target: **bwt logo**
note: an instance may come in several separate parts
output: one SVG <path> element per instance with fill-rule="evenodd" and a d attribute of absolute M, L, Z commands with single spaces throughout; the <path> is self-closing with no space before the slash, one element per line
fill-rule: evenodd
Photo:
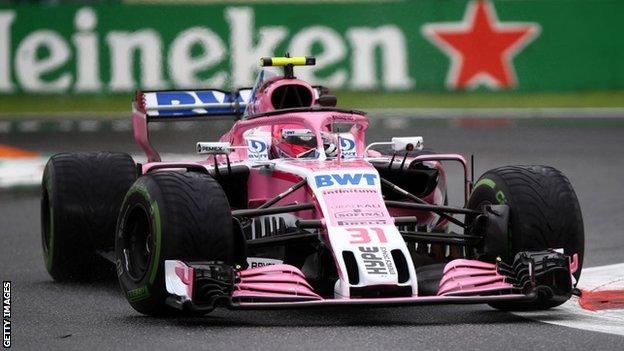
<path fill-rule="evenodd" d="M 267 149 L 267 145 L 265 142 L 258 140 L 252 139 L 248 139 L 247 141 L 248 147 L 250 152 L 257 153 L 262 153 L 266 151 Z"/>
<path fill-rule="evenodd" d="M 353 174 L 339 174 L 319 175 L 315 176 L 315 181 L 317 189 L 318 188 L 335 185 L 360 185 L 364 181 L 366 185 L 375 185 L 376 174 L 366 173 L 357 173 Z"/>
<path fill-rule="evenodd" d="M 340 145 L 342 150 L 346 151 L 350 151 L 355 148 L 355 142 L 352 140 L 345 138 L 341 138 L 340 141 Z"/>

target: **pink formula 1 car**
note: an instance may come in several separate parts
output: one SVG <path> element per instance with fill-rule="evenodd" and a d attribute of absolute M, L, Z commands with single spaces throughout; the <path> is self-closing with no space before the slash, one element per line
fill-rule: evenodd
<path fill-rule="evenodd" d="M 45 264 L 55 280 L 84 280 L 100 275 L 103 262 L 113 261 L 122 290 L 134 309 L 148 315 L 178 315 L 204 313 L 221 306 L 232 309 L 289 308 L 334 305 L 394 306 L 398 305 L 486 303 L 500 309 L 548 309 L 570 299 L 580 274 L 584 248 L 584 230 L 577 197 L 564 174 L 548 166 L 507 166 L 488 171 L 473 185 L 465 158 L 457 154 L 439 154 L 424 150 L 422 137 L 398 137 L 366 145 L 365 136 L 369 123 L 364 112 L 336 108 L 336 98 L 325 89 L 294 78 L 293 66 L 315 64 L 312 57 L 262 58 L 262 66 L 281 66 L 284 73 L 263 69 L 254 87 L 230 92 L 214 90 L 137 92 L 133 108 L 134 137 L 146 154 L 148 163 L 137 165 L 129 155 L 120 153 L 64 153 L 53 156 L 46 166 L 42 189 L 42 236 Z M 148 140 L 148 124 L 159 121 L 204 120 L 230 116 L 238 119 L 230 131 L 217 142 L 197 142 L 196 151 L 207 158 L 199 162 L 163 162 Z M 463 169 L 464 207 L 448 207 L 444 162 L 457 162 Z"/>

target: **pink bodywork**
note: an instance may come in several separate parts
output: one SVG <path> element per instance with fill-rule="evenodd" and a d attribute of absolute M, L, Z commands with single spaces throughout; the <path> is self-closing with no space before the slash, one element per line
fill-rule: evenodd
<path fill-rule="evenodd" d="M 240 282 L 235 286 L 235 290 L 232 295 L 233 301 L 298 301 L 321 300 L 320 296 L 316 294 L 306 280 L 304 275 L 300 270 L 293 266 L 281 264 L 249 269 L 241 271 L 239 273 Z"/>
<path fill-rule="evenodd" d="M 505 277 L 499 274 L 495 264 L 488 263 L 475 260 L 457 259 L 448 263 L 444 269 L 444 274 L 439 284 L 438 295 L 449 296 L 474 295 L 506 291 L 510 290 L 514 287 L 505 281 Z"/>

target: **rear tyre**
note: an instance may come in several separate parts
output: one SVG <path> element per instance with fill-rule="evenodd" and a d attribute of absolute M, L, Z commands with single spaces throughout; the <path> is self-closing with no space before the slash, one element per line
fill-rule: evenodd
<path fill-rule="evenodd" d="M 509 231 L 510 252 L 499 254 L 513 258 L 517 252 L 563 248 L 565 255 L 578 254 L 579 266 L 574 275 L 578 282 L 581 272 L 584 253 L 584 231 L 582 217 L 577 197 L 567 177 L 555 168 L 546 166 L 506 166 L 487 171 L 477 182 L 470 197 L 467 207 L 471 209 L 480 209 L 489 204 L 506 204 L 510 208 Z M 493 307 L 504 310 L 542 310 L 557 306 L 563 302 L 552 301 L 546 296 L 540 296 L 536 301 L 529 303 L 492 303 Z"/>
<path fill-rule="evenodd" d="M 43 257 L 49 274 L 57 281 L 82 281 L 97 278 L 105 271 L 105 261 L 96 254 L 96 250 L 112 250 L 117 219 L 123 197 L 136 178 L 136 170 L 134 160 L 125 153 L 99 152 L 95 153 L 63 153 L 52 156 L 45 167 L 42 183 L 41 212 Z"/>
<path fill-rule="evenodd" d="M 231 212 L 226 196 L 216 180 L 207 175 L 190 172 L 186 173 L 162 171 L 146 175 L 138 179 L 129 190 L 122 205 L 115 242 L 116 261 L 117 273 L 122 291 L 133 308 L 143 314 L 154 316 L 188 315 L 195 313 L 175 309 L 166 304 L 167 293 L 165 284 L 164 261 L 172 259 L 186 261 L 220 261 L 231 265 L 234 239 Z"/>

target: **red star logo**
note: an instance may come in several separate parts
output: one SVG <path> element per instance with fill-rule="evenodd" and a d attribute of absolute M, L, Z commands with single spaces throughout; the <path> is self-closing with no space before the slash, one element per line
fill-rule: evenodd
<path fill-rule="evenodd" d="M 423 35 L 451 58 L 451 66 L 448 72 L 446 84 L 453 89 L 474 88 L 481 84 L 494 88 L 510 88 L 516 86 L 517 81 L 512 59 L 518 52 L 540 34 L 540 27 L 538 23 L 499 22 L 494 6 L 490 1 L 478 0 L 469 2 L 462 22 L 451 22 L 426 24 L 422 28 Z"/>

